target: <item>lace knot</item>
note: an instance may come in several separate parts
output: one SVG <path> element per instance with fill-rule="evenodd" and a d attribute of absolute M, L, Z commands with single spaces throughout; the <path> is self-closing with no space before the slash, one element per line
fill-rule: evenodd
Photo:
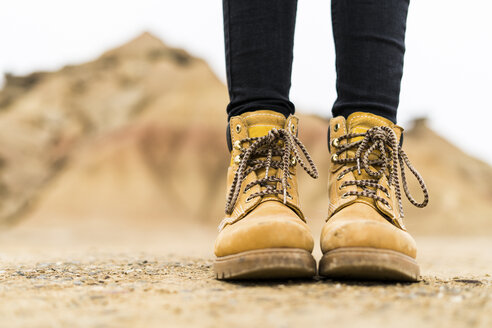
<path fill-rule="evenodd" d="M 259 137 L 251 137 L 240 140 L 240 143 L 250 143 L 249 148 L 240 147 L 241 154 L 239 159 L 238 168 L 236 172 L 228 194 L 225 210 L 226 214 L 231 214 L 238 199 L 243 181 L 251 172 L 265 169 L 265 176 L 246 185 L 243 192 L 246 192 L 254 186 L 258 185 L 265 188 L 264 189 L 250 195 L 247 200 L 257 197 L 261 197 L 267 195 L 283 195 L 283 202 L 287 204 L 287 198 L 290 197 L 287 191 L 290 174 L 289 168 L 297 163 L 313 178 L 318 178 L 318 173 L 316 167 L 305 147 L 297 137 L 285 129 L 279 129 L 273 128 L 265 136 Z M 271 169 L 278 169 L 282 170 L 283 174 L 281 178 L 269 175 Z M 307 166 L 300 155 L 299 150 L 301 151 L 308 163 Z M 276 187 L 280 182 L 281 188 Z M 281 159 L 272 159 L 275 157 Z"/>
<path fill-rule="evenodd" d="M 416 207 L 425 207 L 428 203 L 429 198 L 427 188 L 422 177 L 412 165 L 409 160 L 408 157 L 399 144 L 398 139 L 394 130 L 386 126 L 377 126 L 368 130 L 364 133 L 349 133 L 338 138 L 338 140 L 347 139 L 346 144 L 339 144 L 335 147 L 340 149 L 336 152 L 336 156 L 332 157 L 332 161 L 336 163 L 348 164 L 353 163 L 352 165 L 342 171 L 338 176 L 342 176 L 351 171 L 357 171 L 360 176 L 363 169 L 372 179 L 349 180 L 342 183 L 341 188 L 351 185 L 355 185 L 362 188 L 364 191 L 349 191 L 343 195 L 349 196 L 352 195 L 357 196 L 368 197 L 381 202 L 388 207 L 391 207 L 389 203 L 385 198 L 378 196 L 376 192 L 378 189 L 389 195 L 389 190 L 379 183 L 379 179 L 385 175 L 387 176 L 389 187 L 394 186 L 399 208 L 400 217 L 404 217 L 401 195 L 399 176 L 400 171 L 403 188 L 407 199 Z M 424 196 L 424 200 L 420 203 L 416 202 L 409 191 L 405 171 L 406 165 L 417 180 L 420 186 Z M 338 159 L 340 154 L 356 147 L 355 157 L 351 158 Z M 362 136 L 362 140 L 355 141 L 351 142 L 350 140 Z M 375 171 L 370 167 L 374 168 L 379 167 L 379 170 Z M 375 159 L 369 159 L 372 154 Z M 373 190 L 367 189 L 367 187 L 373 188 Z"/>

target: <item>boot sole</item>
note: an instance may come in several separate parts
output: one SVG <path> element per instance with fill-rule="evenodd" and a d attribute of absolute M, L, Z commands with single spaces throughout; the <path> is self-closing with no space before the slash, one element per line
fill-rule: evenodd
<path fill-rule="evenodd" d="M 328 252 L 323 255 L 319 265 L 319 274 L 325 277 L 341 279 L 368 280 L 414 282 L 419 280 L 420 276 L 420 268 L 416 261 L 412 258 L 404 254 L 390 250 L 365 247 L 343 247 Z"/>
<path fill-rule="evenodd" d="M 214 263 L 214 271 L 218 280 L 224 280 L 271 279 L 296 278 L 306 278 L 313 277 L 316 273 L 316 262 L 311 253 L 305 250 L 296 248 L 271 248 L 248 251 L 217 258 Z"/>

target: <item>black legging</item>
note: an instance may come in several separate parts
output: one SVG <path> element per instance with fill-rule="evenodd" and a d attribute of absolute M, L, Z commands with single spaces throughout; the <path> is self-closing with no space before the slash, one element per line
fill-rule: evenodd
<path fill-rule="evenodd" d="M 336 52 L 337 90 L 338 96 L 332 109 L 333 116 L 346 116 L 357 111 L 371 112 L 396 122 L 405 47 L 404 41 L 409 0 L 332 0 L 332 21 Z M 287 116 L 295 111 L 294 105 L 289 99 L 293 54 L 293 43 L 297 5 L 297 0 L 223 0 L 226 59 L 226 68 L 230 102 L 226 109 L 229 117 L 253 110 L 268 109 L 280 112 Z"/>

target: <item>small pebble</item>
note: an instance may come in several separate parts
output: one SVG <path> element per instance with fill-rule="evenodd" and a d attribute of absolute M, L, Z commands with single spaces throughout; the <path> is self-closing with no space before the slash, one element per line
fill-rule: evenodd
<path fill-rule="evenodd" d="M 453 296 L 450 300 L 451 302 L 456 303 L 462 302 L 463 298 L 463 296 L 459 295 L 457 296 Z"/>

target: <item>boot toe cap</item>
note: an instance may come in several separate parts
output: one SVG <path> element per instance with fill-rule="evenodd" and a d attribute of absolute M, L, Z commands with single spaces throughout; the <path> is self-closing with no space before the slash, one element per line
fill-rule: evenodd
<path fill-rule="evenodd" d="M 393 250 L 404 254 L 414 258 L 416 257 L 416 242 L 409 233 L 398 228 L 380 216 L 376 219 L 370 217 L 358 216 L 348 216 L 341 213 L 339 217 L 335 217 L 336 215 L 324 225 L 321 236 L 321 247 L 323 254 L 334 249 L 344 247 L 368 247 Z"/>
<path fill-rule="evenodd" d="M 271 248 L 299 248 L 311 252 L 314 246 L 314 242 L 309 227 L 290 209 L 271 212 L 273 211 L 254 211 L 241 220 L 231 225 L 227 225 L 219 234 L 215 243 L 215 255 L 219 257 L 229 255 L 251 250 Z"/>

